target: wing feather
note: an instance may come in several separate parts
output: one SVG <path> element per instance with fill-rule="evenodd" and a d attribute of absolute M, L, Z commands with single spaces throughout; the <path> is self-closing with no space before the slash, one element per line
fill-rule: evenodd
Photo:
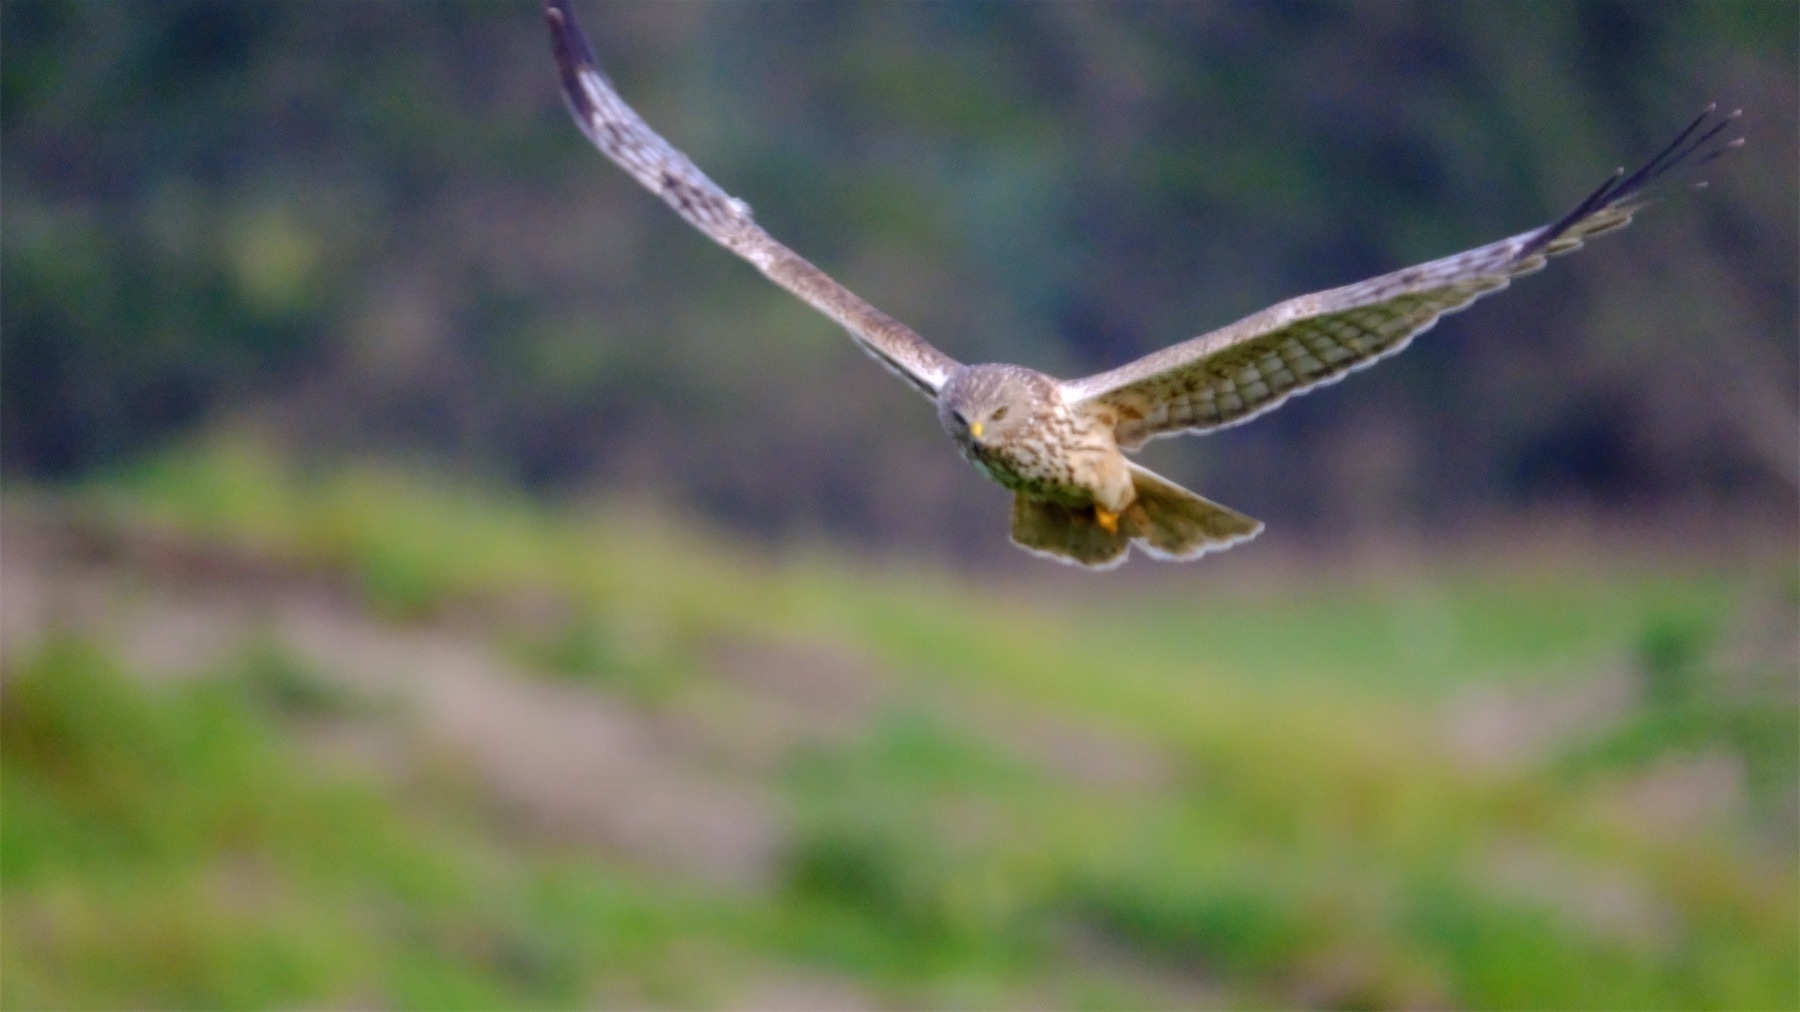
<path fill-rule="evenodd" d="M 705 235 L 752 263 L 765 275 L 846 329 L 857 344 L 883 365 L 931 399 L 958 363 L 925 341 L 916 332 L 878 310 L 764 232 L 753 220 L 750 206 L 724 192 L 625 103 L 604 75 L 566 0 L 545 0 L 545 11 L 566 102 L 583 134 L 603 153 Z"/>
<path fill-rule="evenodd" d="M 1648 189 L 1683 162 L 1698 166 L 1743 143 L 1741 138 L 1722 145 L 1712 142 L 1740 113 L 1715 118 L 1711 105 L 1654 158 L 1630 175 L 1618 170 L 1568 214 L 1549 225 L 1458 254 L 1353 284 L 1288 300 L 1221 329 L 1153 353 L 1116 369 L 1063 384 L 1064 395 L 1072 402 L 1099 405 L 1114 413 L 1116 442 L 1129 449 L 1155 437 L 1189 431 L 1202 432 L 1241 423 L 1280 405 L 1289 397 L 1338 380 L 1399 351 L 1443 316 L 1507 286 L 1514 278 L 1542 269 L 1549 258 L 1575 251 L 1589 238 L 1625 226 L 1649 199 Z"/>

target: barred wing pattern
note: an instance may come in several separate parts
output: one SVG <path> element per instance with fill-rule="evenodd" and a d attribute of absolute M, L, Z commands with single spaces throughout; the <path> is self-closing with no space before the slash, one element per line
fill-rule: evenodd
<path fill-rule="evenodd" d="M 765 275 L 845 328 L 860 347 L 931 400 L 958 363 L 925 341 L 919 334 L 873 307 L 756 226 L 748 205 L 724 192 L 679 151 L 657 134 L 622 100 L 602 71 L 566 0 L 545 0 L 545 10 L 565 100 L 582 132 L 603 153 L 705 235 L 752 263 Z"/>
<path fill-rule="evenodd" d="M 1118 445 L 1131 449 L 1151 438 L 1188 431 L 1202 432 L 1241 423 L 1280 405 L 1289 397 L 1337 380 L 1399 351 L 1441 317 L 1505 287 L 1513 278 L 1542 269 L 1548 258 L 1575 251 L 1589 238 L 1625 226 L 1648 199 L 1646 190 L 1679 164 L 1699 165 L 1743 143 L 1741 138 L 1702 152 L 1740 113 L 1715 118 L 1710 106 L 1663 150 L 1629 177 L 1621 169 L 1560 221 L 1495 243 L 1362 282 L 1285 301 L 1224 328 L 1153 353 L 1117 369 L 1063 384 L 1068 400 L 1109 409 L 1114 417 Z"/>

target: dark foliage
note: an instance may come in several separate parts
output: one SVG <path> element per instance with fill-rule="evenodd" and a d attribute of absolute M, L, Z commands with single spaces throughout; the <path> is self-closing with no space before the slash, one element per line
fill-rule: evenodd
<path fill-rule="evenodd" d="M 727 5 L 583 4 L 582 15 L 627 98 L 786 241 L 963 360 L 1009 359 L 1068 374 L 1100 368 L 1215 326 L 1277 299 L 1441 255 L 1554 219 L 1615 165 L 1637 161 L 1708 99 L 1746 108 L 1747 151 L 1713 167 L 1710 191 L 1675 197 L 1632 228 L 1444 326 L 1396 361 L 1218 439 L 1157 451 L 1156 466 L 1247 512 L 1328 537 L 1557 504 L 1635 513 L 1792 518 L 1796 478 L 1796 9 L 1784 3 L 1572 4 Z M 507 4 L 92 3 L 12 0 L 0 21 L 4 327 L 0 356 L 0 447 L 9 476 L 73 476 L 222 420 L 260 419 L 309 452 L 401 449 L 539 487 L 599 486 L 672 492 L 736 526 L 778 536 L 829 529 L 953 548 L 997 542 L 997 499 L 947 451 L 922 406 L 796 303 L 693 235 L 585 146 L 561 109 L 537 11 Z"/>

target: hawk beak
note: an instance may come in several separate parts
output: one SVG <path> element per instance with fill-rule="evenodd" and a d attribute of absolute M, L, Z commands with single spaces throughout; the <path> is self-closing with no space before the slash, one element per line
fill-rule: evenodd
<path fill-rule="evenodd" d="M 978 420 L 970 425 L 969 430 L 972 436 L 977 439 L 982 437 L 984 430 L 984 424 Z"/>

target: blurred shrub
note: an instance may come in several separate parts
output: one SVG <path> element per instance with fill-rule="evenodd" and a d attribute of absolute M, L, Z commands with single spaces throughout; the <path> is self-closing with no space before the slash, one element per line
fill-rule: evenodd
<path fill-rule="evenodd" d="M 1690 702 L 1704 688 L 1700 683 L 1705 654 L 1716 636 L 1707 617 L 1688 612 L 1655 614 L 1646 624 L 1637 650 L 1637 670 L 1642 680 L 1644 702 L 1652 707 L 1670 707 Z"/>
<path fill-rule="evenodd" d="M 785 865 L 788 892 L 802 905 L 824 904 L 852 916 L 889 943 L 891 963 L 878 969 L 896 978 L 953 971 L 961 963 L 1019 959 L 1031 938 L 1028 914 L 1043 898 L 1032 867 L 1048 859 L 1053 841 L 1016 839 L 1030 813 L 1024 802 L 1043 786 L 1030 771 L 922 712 L 889 714 L 866 742 L 841 752 L 816 752 L 800 759 L 791 777 L 798 809 L 796 830 Z"/>
<path fill-rule="evenodd" d="M 606 613 L 583 612 L 555 623 L 549 631 L 515 637 L 514 655 L 531 667 L 570 681 L 620 693 L 642 704 L 666 700 L 691 678 L 696 663 L 688 646 L 661 616 L 640 612 L 634 615 L 623 606 Z"/>
<path fill-rule="evenodd" d="M 221 682 L 239 689 L 247 706 L 278 719 L 313 719 L 350 715 L 366 709 L 370 702 L 319 672 L 298 657 L 270 630 L 264 629 L 252 634 L 236 662 L 226 669 Z"/>
<path fill-rule="evenodd" d="M 1796 822 L 1796 795 L 1800 790 L 1800 706 L 1791 674 L 1769 677 L 1761 671 L 1733 671 L 1717 651 L 1716 618 L 1700 611 L 1656 610 L 1646 621 L 1636 649 L 1636 671 L 1641 680 L 1640 708 L 1621 723 L 1584 738 L 1561 759 L 1560 768 L 1569 775 L 1586 776 L 1608 772 L 1644 770 L 1665 759 L 1690 759 L 1710 754 L 1728 755 L 1742 765 L 1745 787 L 1765 826 L 1792 847 L 1800 830 Z"/>

